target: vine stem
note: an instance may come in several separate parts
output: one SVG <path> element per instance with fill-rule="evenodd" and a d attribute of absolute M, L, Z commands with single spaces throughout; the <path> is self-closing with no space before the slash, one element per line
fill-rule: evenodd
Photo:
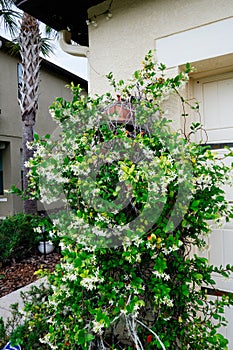
<path fill-rule="evenodd" d="M 167 350 L 166 349 L 164 345 L 157 334 L 148 327 L 143 323 L 140 321 L 136 319 L 135 319 L 137 323 L 138 323 L 151 332 L 156 338 L 161 346 L 163 350 Z"/>
<path fill-rule="evenodd" d="M 134 315 L 129 315 L 130 317 L 125 316 L 126 324 L 126 328 L 127 326 L 128 331 L 132 338 L 135 344 L 136 350 L 143 350 L 143 346 L 137 334 L 135 323 L 135 319 Z M 131 316 L 131 320 L 129 319 Z"/>

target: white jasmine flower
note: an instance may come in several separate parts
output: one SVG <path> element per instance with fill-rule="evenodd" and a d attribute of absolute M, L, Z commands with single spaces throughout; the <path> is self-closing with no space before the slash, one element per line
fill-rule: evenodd
<path fill-rule="evenodd" d="M 94 321 L 93 322 L 93 332 L 99 334 L 99 335 L 103 334 L 103 332 L 104 324 L 100 322 Z"/>

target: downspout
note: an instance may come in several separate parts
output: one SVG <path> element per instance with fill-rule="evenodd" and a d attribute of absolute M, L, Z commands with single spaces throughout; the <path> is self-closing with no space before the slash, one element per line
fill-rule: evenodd
<path fill-rule="evenodd" d="M 87 57 L 88 52 L 90 47 L 73 44 L 71 42 L 71 33 L 67 30 L 61 30 L 59 33 L 59 44 L 62 50 L 67 53 L 74 56 L 83 57 Z"/>

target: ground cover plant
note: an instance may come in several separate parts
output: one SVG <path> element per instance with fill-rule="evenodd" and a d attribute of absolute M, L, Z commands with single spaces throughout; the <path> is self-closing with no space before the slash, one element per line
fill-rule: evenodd
<path fill-rule="evenodd" d="M 51 115 L 60 127 L 53 135 L 40 138 L 36 135 L 34 143 L 28 146 L 35 149 L 34 156 L 28 164 L 31 196 L 43 202 L 53 223 L 52 232 L 60 237 L 63 257 L 55 272 L 47 276 L 51 287 L 49 295 L 39 304 L 27 303 L 25 311 L 25 325 L 12 333 L 12 340 L 27 349 L 34 349 L 32 342 L 27 348 L 27 337 L 37 332 L 42 349 L 121 350 L 162 349 L 178 350 L 227 349 L 227 341 L 218 331 L 219 327 L 226 324 L 223 307 L 233 305 L 232 297 L 227 295 L 209 300 L 204 286 L 214 288 L 213 272 L 228 278 L 233 268 L 229 266 L 214 267 L 204 258 L 192 253 L 194 248 L 206 249 L 205 237 L 210 233 L 210 223 L 220 224 L 222 220 L 228 221 L 233 215 L 222 188 L 223 184 L 232 181 L 232 168 L 227 166 L 206 146 L 191 141 L 191 135 L 203 127 L 198 123 L 192 125 L 189 131 L 177 132 L 170 127 L 172 116 L 163 111 L 165 100 L 172 95 L 179 99 L 184 119 L 188 118 L 185 107 L 198 113 L 198 102 L 191 105 L 182 95 L 182 89 L 186 84 L 191 67 L 187 63 L 186 70 L 173 77 L 166 77 L 165 66 L 154 61 L 153 53 L 149 52 L 144 59 L 142 68 L 134 73 L 132 80 L 116 82 L 111 72 L 107 77 L 115 92 L 93 97 L 82 95 L 80 87 L 72 85 L 73 101 L 57 98 L 50 108 Z M 227 148 L 225 157 L 232 156 Z M 115 94 L 119 97 L 116 103 Z"/>

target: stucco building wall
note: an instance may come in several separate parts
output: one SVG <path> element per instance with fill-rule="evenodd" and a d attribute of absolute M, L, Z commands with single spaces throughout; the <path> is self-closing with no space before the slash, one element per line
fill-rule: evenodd
<path fill-rule="evenodd" d="M 233 2 L 230 0 L 143 0 L 119 0 L 113 1 L 111 11 L 113 16 L 108 22 L 105 15 L 100 15 L 106 8 L 106 2 L 100 4 L 94 7 L 89 10 L 89 18 L 96 15 L 97 27 L 89 26 L 89 36 L 90 50 L 88 58 L 89 60 L 89 70 L 90 92 L 99 93 L 103 93 L 109 88 L 105 75 L 111 71 L 115 74 L 116 79 L 125 79 L 138 69 L 143 58 L 149 49 L 156 49 L 156 41 L 161 38 L 177 33 L 199 27 L 228 18 L 233 16 Z M 216 46 L 218 44 L 216 36 Z"/>

